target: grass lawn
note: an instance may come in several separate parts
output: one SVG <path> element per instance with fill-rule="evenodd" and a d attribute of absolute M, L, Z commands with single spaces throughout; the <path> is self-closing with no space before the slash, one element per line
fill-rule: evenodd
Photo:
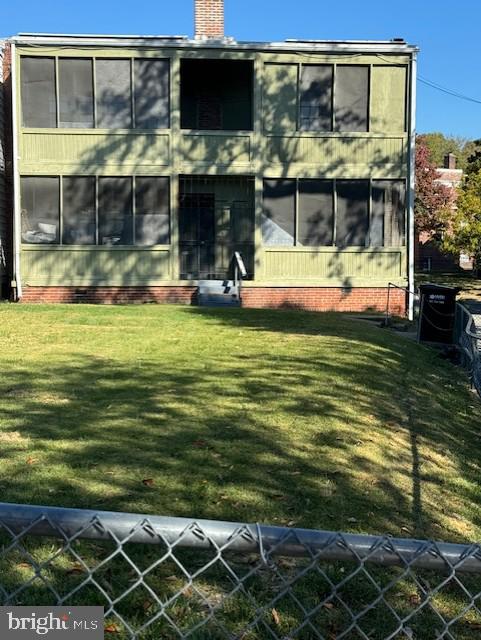
<path fill-rule="evenodd" d="M 429 273 L 417 273 L 415 279 L 417 285 L 425 283 L 430 283 L 441 284 L 453 287 L 459 287 L 461 290 L 458 297 L 462 300 L 469 300 L 481 302 L 481 279 L 474 277 L 472 271 L 458 271 L 460 272 L 450 273 L 435 272 Z"/>
<path fill-rule="evenodd" d="M 374 326 L 337 314 L 163 306 L 18 306 L 0 305 L 0 492 L 3 501 L 266 523 L 467 542 L 481 539 L 481 404 L 471 392 L 464 373 L 439 357 L 437 353 Z"/>

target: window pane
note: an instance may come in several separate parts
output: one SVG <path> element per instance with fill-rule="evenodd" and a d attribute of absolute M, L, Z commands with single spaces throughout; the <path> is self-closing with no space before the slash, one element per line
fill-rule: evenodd
<path fill-rule="evenodd" d="M 97 112 L 97 128 L 131 128 L 132 124 L 131 111 L 131 81 L 130 60 L 108 59 L 104 60 L 96 59 L 96 90 Z"/>
<path fill-rule="evenodd" d="M 369 67 L 356 65 L 348 66 L 337 66 L 336 71 L 335 102 L 335 116 L 336 130 L 341 131 L 351 131 L 362 132 L 368 130 L 368 105 L 369 83 Z"/>
<path fill-rule="evenodd" d="M 375 180 L 372 184 L 372 207 L 370 237 L 370 242 L 371 246 L 378 246 L 397 247 L 405 245 L 405 201 L 406 193 L 405 182 L 401 180 L 391 180 L 381 181 Z"/>
<path fill-rule="evenodd" d="M 332 129 L 332 87 L 333 69 L 332 65 L 302 65 L 300 85 L 300 120 L 299 125 L 301 130 L 306 130 L 329 131 Z"/>
<path fill-rule="evenodd" d="M 143 59 L 134 61 L 135 93 L 135 123 L 137 128 L 169 128 L 169 60 L 149 60 Z"/>
<path fill-rule="evenodd" d="M 127 245 L 132 244 L 132 183 L 131 178 L 121 177 L 113 177 L 105 178 L 103 177 L 98 179 L 98 194 L 99 244 L 106 245 Z"/>
<path fill-rule="evenodd" d="M 366 246 L 366 242 L 368 227 L 368 216 L 369 182 L 365 180 L 337 180 L 337 213 L 336 244 L 338 247 L 355 246 Z"/>
<path fill-rule="evenodd" d="M 295 195 L 296 185 L 295 180 L 264 180 L 264 187 L 262 225 L 262 235 L 264 245 L 281 245 L 290 246 L 294 245 L 295 225 Z"/>
<path fill-rule="evenodd" d="M 21 177 L 21 186 L 22 242 L 32 244 L 59 243 L 59 177 Z"/>
<path fill-rule="evenodd" d="M 298 244 L 310 246 L 321 246 L 332 245 L 333 239 L 333 225 L 334 207 L 333 182 L 329 180 L 299 180 L 299 203 Z"/>
<path fill-rule="evenodd" d="M 64 177 L 62 182 L 63 186 L 63 244 L 79 245 L 96 243 L 95 200 L 95 177 Z"/>
<path fill-rule="evenodd" d="M 87 128 L 94 127 L 92 59 L 59 59 L 58 65 L 59 71 L 59 127 L 68 127 Z"/>
<path fill-rule="evenodd" d="M 22 121 L 24 127 L 57 127 L 55 80 L 55 64 L 53 58 L 43 58 L 21 57 L 21 87 Z"/>
<path fill-rule="evenodd" d="M 135 243 L 138 245 L 145 245 L 168 244 L 170 241 L 170 230 L 169 179 L 162 177 L 136 177 L 135 198 L 136 213 L 135 224 Z"/>

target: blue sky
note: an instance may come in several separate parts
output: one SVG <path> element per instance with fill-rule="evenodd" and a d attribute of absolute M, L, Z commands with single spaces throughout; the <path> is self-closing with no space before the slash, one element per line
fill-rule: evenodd
<path fill-rule="evenodd" d="M 419 73 L 429 80 L 460 93 L 481 100 L 481 39 L 480 35 L 481 7 L 479 0 L 466 0 L 456 3 L 451 0 L 406 0 L 397 4 L 389 0 L 344 0 L 340 2 L 323 2 L 319 0 L 296 0 L 292 2 L 273 0 L 226 0 L 226 34 L 241 40 L 281 40 L 287 38 L 351 39 L 388 39 L 392 37 L 403 37 L 411 43 L 420 46 Z M 136 0 L 132 3 L 118 0 L 84 0 L 80 3 L 45 0 L 4 1 L 0 17 L 0 37 L 22 32 L 44 32 L 126 34 L 193 34 L 193 0 Z M 481 138 L 481 105 L 457 99 L 419 83 L 418 88 L 418 132 L 437 131 L 472 138 Z"/>

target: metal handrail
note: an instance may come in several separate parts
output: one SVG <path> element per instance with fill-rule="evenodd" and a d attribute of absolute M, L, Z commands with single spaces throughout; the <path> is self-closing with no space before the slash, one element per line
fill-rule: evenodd
<path fill-rule="evenodd" d="M 237 289 L 238 293 L 239 304 L 242 302 L 242 284 L 243 278 L 247 277 L 247 271 L 242 257 L 239 251 L 235 251 L 233 255 L 233 260 L 235 265 L 234 272 L 234 285 Z"/>

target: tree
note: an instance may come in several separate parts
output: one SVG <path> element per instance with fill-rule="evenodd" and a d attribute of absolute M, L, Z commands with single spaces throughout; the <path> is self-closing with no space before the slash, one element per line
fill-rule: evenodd
<path fill-rule="evenodd" d="M 416 151 L 415 174 L 416 187 L 415 208 L 415 225 L 418 233 L 425 232 L 429 233 L 434 239 L 441 240 L 448 216 L 446 212 L 452 209 L 453 201 L 453 191 L 444 185 L 435 182 L 438 177 L 435 164 L 430 160 L 430 152 L 422 138 L 416 140 Z"/>
<path fill-rule="evenodd" d="M 452 212 L 450 217 L 446 224 L 446 228 L 442 242 L 443 249 L 456 254 L 465 253 L 473 257 L 475 270 L 480 274 L 481 270 L 481 171 L 469 175 L 458 191 L 457 206 Z"/>
<path fill-rule="evenodd" d="M 444 159 L 445 155 L 451 153 L 455 155 L 457 159 L 457 168 L 465 170 L 467 166 L 469 157 L 474 152 L 475 146 L 475 142 L 466 138 L 451 135 L 447 136 L 440 132 L 431 132 L 433 133 L 420 134 L 417 138 L 428 147 L 430 153 L 430 157 L 435 166 L 439 167 L 443 166 Z"/>
<path fill-rule="evenodd" d="M 472 141 L 470 149 L 470 154 L 467 159 L 466 170 L 466 174 L 469 176 L 473 174 L 477 174 L 481 169 L 481 141 L 480 139 Z"/>

